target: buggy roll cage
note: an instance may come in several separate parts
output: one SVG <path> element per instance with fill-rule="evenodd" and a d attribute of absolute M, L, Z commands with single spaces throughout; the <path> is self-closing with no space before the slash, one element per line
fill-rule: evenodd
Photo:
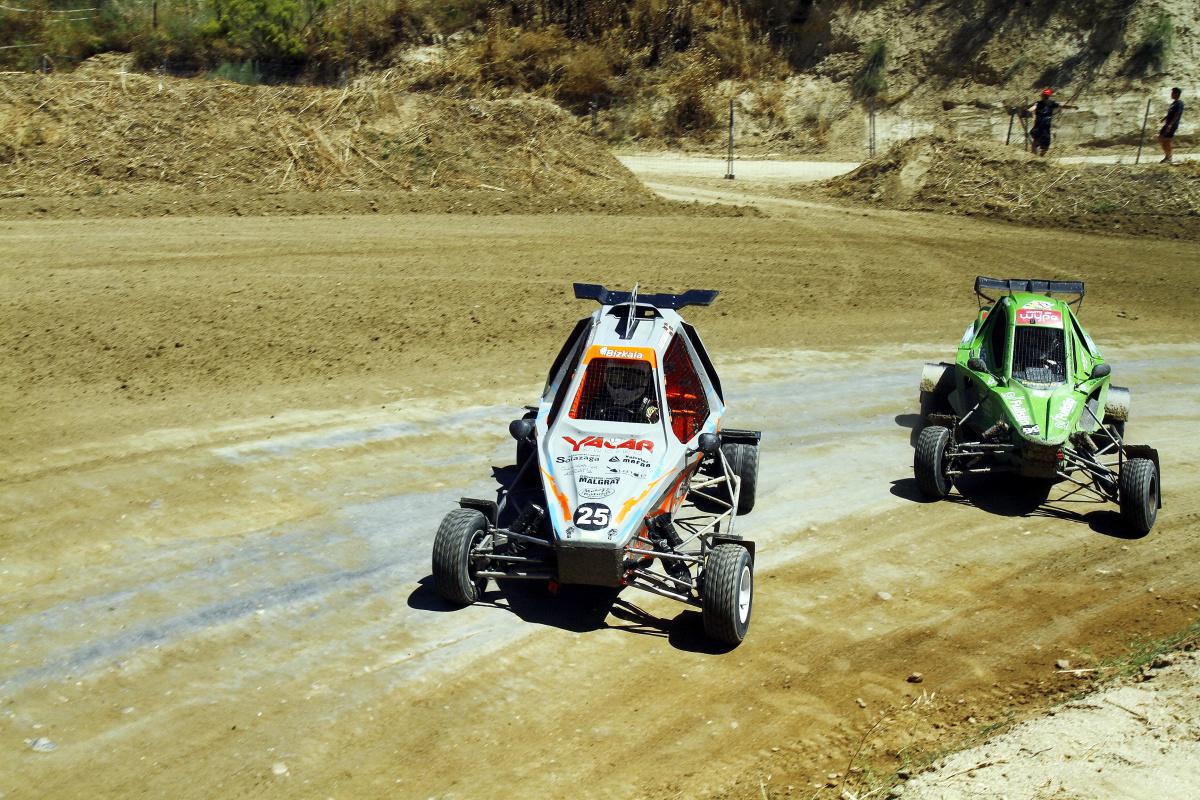
<path fill-rule="evenodd" d="M 1085 284 L 1081 281 L 1058 281 L 1016 278 L 1012 279 L 1000 279 L 983 276 L 977 276 L 973 290 L 980 300 L 981 308 L 983 299 L 994 304 L 998 298 L 988 295 L 987 291 L 1004 292 L 1011 295 L 1017 292 L 1050 295 L 1055 294 L 1072 296 L 1075 298 L 1067 300 L 1068 305 L 1073 307 L 1075 313 L 1079 313 L 1085 293 Z"/>
<path fill-rule="evenodd" d="M 640 294 L 637 283 L 631 292 L 610 290 L 601 285 L 575 282 L 573 286 L 576 299 L 594 300 L 603 305 L 614 305 L 629 304 L 624 328 L 617 328 L 622 338 L 630 338 L 635 320 L 639 320 L 641 316 L 637 310 L 640 303 L 646 308 L 676 310 L 690 306 L 710 306 L 719 294 L 718 290 L 691 289 L 681 294 Z M 721 381 L 695 328 L 684 320 L 679 320 L 712 385 L 721 401 L 725 401 Z M 551 369 L 548 385 L 570 351 L 570 346 L 586 327 L 588 319 L 580 320 Z M 620 309 L 614 308 L 608 313 L 616 315 L 624 312 Z"/>

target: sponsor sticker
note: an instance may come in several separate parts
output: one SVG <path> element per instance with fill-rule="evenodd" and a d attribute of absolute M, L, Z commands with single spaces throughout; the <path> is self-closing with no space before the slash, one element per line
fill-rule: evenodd
<path fill-rule="evenodd" d="M 564 474 L 576 474 L 597 472 L 603 469 L 602 459 L 599 454 L 589 453 L 573 453 L 569 455 L 559 455 L 554 458 L 556 469 Z"/>
<path fill-rule="evenodd" d="M 622 359 L 648 362 L 652 365 L 657 365 L 656 356 L 654 348 L 636 347 L 627 347 L 603 345 L 594 345 L 589 348 L 585 363 L 595 358 L 607 358 Z"/>
<path fill-rule="evenodd" d="M 609 474 L 623 475 L 641 479 L 646 477 L 648 470 L 639 468 L 619 466 L 609 466 L 607 470 Z"/>
<path fill-rule="evenodd" d="M 653 441 L 633 438 L 622 440 L 615 440 L 600 436 L 587 436 L 577 440 L 571 437 L 563 436 L 564 441 L 571 445 L 573 451 L 578 452 L 585 448 L 628 450 L 653 452 L 654 446 Z"/>
<path fill-rule="evenodd" d="M 1060 328 L 1064 326 L 1061 312 L 1054 310 L 1050 310 L 1035 308 L 1024 307 L 1017 310 L 1016 321 L 1018 325 L 1033 325 Z"/>
<path fill-rule="evenodd" d="M 634 455 L 611 456 L 604 466 L 609 474 L 625 475 L 637 478 L 644 478 L 648 473 L 651 467 L 651 462 L 647 459 Z"/>
<path fill-rule="evenodd" d="M 597 454 L 587 453 L 574 453 L 570 455 L 555 456 L 555 464 L 561 464 L 592 463 L 599 462 L 601 457 Z"/>
<path fill-rule="evenodd" d="M 965 331 L 960 341 L 960 347 L 964 347 L 971 344 L 975 335 L 975 324 L 973 321 Z"/>
<path fill-rule="evenodd" d="M 576 477 L 576 483 L 579 496 L 589 499 L 600 499 L 613 495 L 622 479 L 616 476 L 605 476 L 581 475 Z"/>
<path fill-rule="evenodd" d="M 1034 425 L 1034 421 L 1025 405 L 1025 397 L 1016 392 L 1004 392 L 1003 397 L 1008 403 L 1012 414 L 1016 422 L 1023 427 Z"/>
<path fill-rule="evenodd" d="M 619 456 L 615 455 L 608 459 L 610 466 L 620 464 L 645 468 L 649 468 L 651 464 L 650 460 L 639 456 L 629 454 L 625 454 Z"/>
<path fill-rule="evenodd" d="M 1068 424 L 1071 414 L 1076 406 L 1076 399 L 1067 396 L 1063 401 L 1055 415 L 1053 416 L 1052 421 L 1055 426 L 1060 428 L 1064 427 Z"/>

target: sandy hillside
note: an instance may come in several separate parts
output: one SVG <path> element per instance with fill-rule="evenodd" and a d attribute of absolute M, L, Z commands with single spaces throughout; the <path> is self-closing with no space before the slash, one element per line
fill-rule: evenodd
<path fill-rule="evenodd" d="M 850 91 L 872 46 L 882 41 L 887 50 L 884 84 L 876 101 L 876 132 L 881 148 L 922 135 L 961 137 L 982 142 L 1003 143 L 1010 131 L 1011 110 L 1030 106 L 1043 86 L 1054 86 L 1059 100 L 1079 107 L 1061 114 L 1056 125 L 1055 151 L 1076 153 L 1117 146 L 1132 157 L 1139 138 L 1148 99 L 1151 103 L 1149 144 L 1169 101 L 1168 88 L 1181 85 L 1193 97 L 1200 77 L 1200 7 L 1189 0 L 1140 0 L 1013 3 L 1006 0 L 942 3 L 889 0 L 868 4 L 846 0 L 816 5 L 805 25 L 811 56 L 796 73 L 776 82 L 736 84 L 746 151 L 761 153 L 799 151 L 861 157 L 867 154 L 869 104 Z M 1148 28 L 1165 12 L 1174 30 L 1170 54 L 1161 64 L 1145 64 L 1143 53 Z M 1184 148 L 1196 146 L 1196 118 L 1190 115 L 1180 130 L 1179 141 Z M 1020 142 L 1023 130 L 1018 120 L 1010 133 Z M 719 150 L 720 136 L 714 136 L 709 149 Z"/>

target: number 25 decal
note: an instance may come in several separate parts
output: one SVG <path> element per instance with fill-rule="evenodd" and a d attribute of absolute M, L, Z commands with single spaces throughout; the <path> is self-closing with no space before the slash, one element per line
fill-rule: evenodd
<path fill-rule="evenodd" d="M 611 518 L 611 511 L 608 506 L 597 503 L 586 503 L 579 506 L 574 515 L 573 522 L 575 526 L 583 530 L 592 531 L 599 530 L 608 526 Z"/>

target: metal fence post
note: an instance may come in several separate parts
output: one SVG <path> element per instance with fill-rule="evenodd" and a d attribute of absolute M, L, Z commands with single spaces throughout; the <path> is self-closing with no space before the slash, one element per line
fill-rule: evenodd
<path fill-rule="evenodd" d="M 1144 143 L 1151 103 L 1151 99 L 1148 98 L 1146 106 L 1145 114 L 1141 131 L 1137 153 L 1135 160 L 1135 165 L 1139 164 Z"/>
<path fill-rule="evenodd" d="M 873 95 L 869 101 L 869 157 L 874 158 L 876 154 L 876 119 L 875 98 Z"/>
<path fill-rule="evenodd" d="M 735 178 L 734 171 L 734 100 L 730 98 L 729 103 L 728 132 L 727 168 L 724 178 L 731 180 Z"/>

